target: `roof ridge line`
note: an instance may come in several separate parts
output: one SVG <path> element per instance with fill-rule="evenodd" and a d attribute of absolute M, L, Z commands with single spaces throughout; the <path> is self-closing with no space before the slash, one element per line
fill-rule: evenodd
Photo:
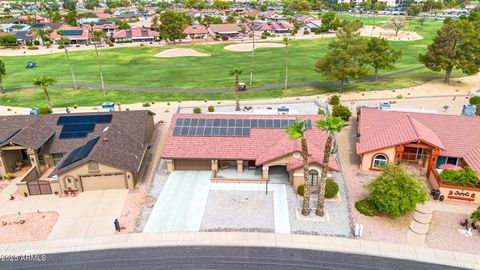
<path fill-rule="evenodd" d="M 409 114 L 407 114 L 407 119 L 408 117 L 409 122 L 414 130 L 416 134 L 416 135 L 419 139 L 420 135 L 419 132 L 415 124 L 412 120 L 418 121 Z"/>

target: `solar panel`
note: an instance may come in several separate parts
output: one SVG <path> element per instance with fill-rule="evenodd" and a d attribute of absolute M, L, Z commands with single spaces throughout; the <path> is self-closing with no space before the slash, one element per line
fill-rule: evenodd
<path fill-rule="evenodd" d="M 273 121 L 272 119 L 269 119 L 265 120 L 265 127 L 268 128 L 272 128 L 273 126 Z"/>
<path fill-rule="evenodd" d="M 173 135 L 177 136 L 180 135 L 180 132 L 182 128 L 177 126 L 174 128 L 174 130 Z"/>
<path fill-rule="evenodd" d="M 183 124 L 184 119 L 182 118 L 177 118 L 175 122 L 175 126 L 182 126 Z"/>
<path fill-rule="evenodd" d="M 198 124 L 198 119 L 195 118 L 191 120 L 190 126 L 197 126 Z"/>
<path fill-rule="evenodd" d="M 274 125 L 273 124 L 274 128 L 281 128 L 280 123 L 281 123 L 280 119 L 276 119 L 273 121 Z"/>
<path fill-rule="evenodd" d="M 227 127 L 228 125 L 228 120 L 226 119 L 221 119 L 220 123 L 220 127 Z"/>
<path fill-rule="evenodd" d="M 204 125 L 209 126 L 213 126 L 214 119 L 206 119 L 206 124 Z"/>
<path fill-rule="evenodd" d="M 206 127 L 204 132 L 204 136 L 211 136 L 212 134 L 212 129 L 214 129 L 210 127 Z"/>
<path fill-rule="evenodd" d="M 205 129 L 205 127 L 198 127 L 196 131 L 196 136 L 203 136 Z"/>
<path fill-rule="evenodd" d="M 219 136 L 220 132 L 220 128 L 216 127 L 215 127 L 213 128 L 212 129 L 212 136 Z"/>
<path fill-rule="evenodd" d="M 219 136 L 226 136 L 227 132 L 227 128 L 222 127 L 221 129 L 220 127 Z"/>
<path fill-rule="evenodd" d="M 207 119 L 198 119 L 198 126 L 205 126 L 206 120 Z"/>
<path fill-rule="evenodd" d="M 112 114 L 105 114 L 103 115 L 91 115 L 71 116 L 61 116 L 58 118 L 57 125 L 73 124 L 92 123 L 96 124 L 103 123 L 111 123 L 112 118 Z"/>
<path fill-rule="evenodd" d="M 63 127 L 61 132 L 73 132 L 77 131 L 80 132 L 92 132 L 95 128 L 95 124 L 90 123 L 86 123 L 84 124 L 65 124 Z"/>
<path fill-rule="evenodd" d="M 221 119 L 214 119 L 213 126 L 216 126 L 217 127 L 221 125 Z"/>
<path fill-rule="evenodd" d="M 85 158 L 90 152 L 93 148 L 97 142 L 99 138 L 98 135 L 90 140 L 82 146 L 73 150 L 58 166 L 58 169 L 60 169 L 70 165 L 76 162 Z"/>
<path fill-rule="evenodd" d="M 81 36 L 83 34 L 83 30 L 64 30 L 63 34 L 65 35 L 63 36 Z"/>
<path fill-rule="evenodd" d="M 227 129 L 226 136 L 235 136 L 235 127 L 230 127 L 228 128 Z"/>
<path fill-rule="evenodd" d="M 189 127 L 182 127 L 180 134 L 180 136 L 186 136 L 188 133 Z"/>
<path fill-rule="evenodd" d="M 88 132 L 61 132 L 59 136 L 60 139 L 65 139 L 80 138 L 84 138 L 88 136 Z"/>
<path fill-rule="evenodd" d="M 188 130 L 188 131 L 187 135 L 190 136 L 195 136 L 197 127 L 190 127 Z"/>

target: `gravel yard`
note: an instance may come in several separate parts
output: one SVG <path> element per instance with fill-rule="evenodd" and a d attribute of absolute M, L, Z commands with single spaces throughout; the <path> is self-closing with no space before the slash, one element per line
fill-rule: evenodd
<path fill-rule="evenodd" d="M 46 240 L 50 233 L 58 218 L 58 213 L 54 212 L 42 212 L 38 213 L 22 213 L 21 215 L 15 214 L 7 215 L 0 217 L 0 243 L 26 242 L 31 241 Z"/>
<path fill-rule="evenodd" d="M 274 212 L 273 195 L 271 191 L 267 196 L 264 192 L 254 191 L 236 191 L 210 190 L 201 226 L 201 231 L 245 231 L 268 232 L 274 232 Z"/>
<path fill-rule="evenodd" d="M 318 222 L 299 220 L 296 217 L 295 208 L 301 208 L 303 203 L 302 199 L 298 197 L 292 187 L 287 187 L 287 195 L 289 204 L 289 208 L 291 232 L 297 234 L 329 235 L 338 236 L 344 236 L 348 237 L 352 236 L 351 223 L 351 214 L 348 208 L 347 196 L 345 186 L 342 178 L 339 173 L 334 173 L 333 176 L 334 180 L 339 184 L 339 193 L 341 197 L 341 201 L 337 202 L 331 201 L 327 201 L 325 206 L 329 216 L 329 222 Z M 310 207 L 316 209 L 317 197 L 317 192 L 311 195 Z M 313 209 L 310 215 L 314 215 L 314 211 Z"/>
<path fill-rule="evenodd" d="M 430 225 L 426 240 L 427 245 L 432 248 L 436 248 L 462 252 L 480 254 L 480 250 L 478 248 L 480 241 L 480 231 L 472 231 L 472 237 L 466 237 L 458 232 L 458 229 L 464 229 L 458 224 L 470 215 L 447 212 L 435 211 L 433 215 L 432 222 Z"/>
<path fill-rule="evenodd" d="M 245 112 L 244 110 L 239 113 L 251 114 L 277 114 L 277 108 L 280 106 L 285 106 L 289 108 L 291 114 L 310 115 L 317 115 L 319 106 L 314 102 L 290 103 L 282 103 L 260 104 L 254 104 L 250 105 L 247 101 L 242 101 L 241 106 L 242 110 L 245 106 L 253 108 Z M 215 108 L 215 113 L 238 113 L 240 112 L 235 112 L 235 106 L 228 106 L 216 105 Z M 182 107 L 179 112 L 182 113 L 192 113 L 194 108 L 190 107 Z M 202 109 L 202 113 L 207 113 L 208 111 L 206 106 L 204 107 L 199 107 Z"/>

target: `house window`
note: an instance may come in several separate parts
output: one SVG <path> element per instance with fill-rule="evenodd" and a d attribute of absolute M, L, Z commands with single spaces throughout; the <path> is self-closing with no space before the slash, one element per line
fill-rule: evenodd
<path fill-rule="evenodd" d="M 440 168 L 441 165 L 446 164 L 457 165 L 458 163 L 458 158 L 453 157 L 449 157 L 441 156 L 437 158 L 436 168 Z"/>
<path fill-rule="evenodd" d="M 53 153 L 52 156 L 53 161 L 54 165 L 56 165 L 63 159 L 64 155 L 64 153 Z"/>
<path fill-rule="evenodd" d="M 388 160 L 386 156 L 383 154 L 378 154 L 374 156 L 373 163 L 373 168 L 380 169 L 386 168 L 385 167 L 386 165 Z"/>
<path fill-rule="evenodd" d="M 309 178 L 310 186 L 317 186 L 318 184 L 318 172 L 315 170 L 310 170 L 309 173 Z"/>

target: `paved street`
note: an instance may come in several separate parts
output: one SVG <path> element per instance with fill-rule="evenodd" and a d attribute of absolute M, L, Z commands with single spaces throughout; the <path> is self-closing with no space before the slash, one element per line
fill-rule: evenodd
<path fill-rule="evenodd" d="M 39 262 L 30 262 L 22 261 L 1 263 L 2 269 L 94 269 L 102 268 L 115 269 L 267 269 L 296 269 L 399 269 L 420 269 L 424 270 L 433 269 L 437 270 L 446 269 L 461 269 L 452 267 L 405 260 L 345 253 L 298 249 L 255 247 L 235 247 L 213 246 L 203 247 L 195 246 L 187 247 L 165 247 L 121 249 L 54 254 L 48 254 L 45 261 Z"/>

